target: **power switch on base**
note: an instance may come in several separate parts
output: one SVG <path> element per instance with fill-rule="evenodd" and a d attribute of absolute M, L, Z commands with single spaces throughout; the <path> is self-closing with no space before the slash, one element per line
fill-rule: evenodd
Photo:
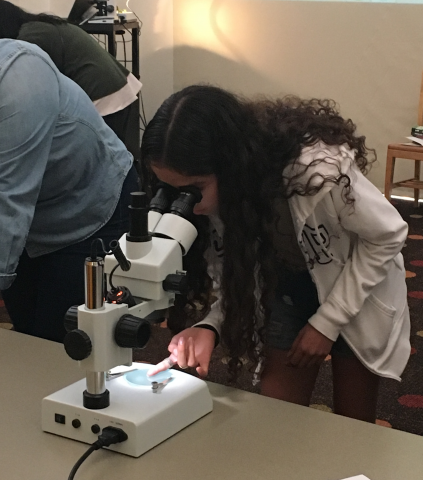
<path fill-rule="evenodd" d="M 66 419 L 65 415 L 55 413 L 55 422 L 61 424 L 66 424 Z"/>

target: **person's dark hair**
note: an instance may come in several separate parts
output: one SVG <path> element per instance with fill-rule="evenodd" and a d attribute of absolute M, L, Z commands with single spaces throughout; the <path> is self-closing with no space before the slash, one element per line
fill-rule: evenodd
<path fill-rule="evenodd" d="M 59 17 L 42 13 L 38 14 L 34 14 L 27 12 L 19 7 L 5 0 L 0 0 L 0 38 L 4 38 L 17 39 L 22 25 L 29 22 L 42 22 L 54 24 L 59 24 L 66 23 L 66 20 L 62 19 Z"/>
<path fill-rule="evenodd" d="M 374 152 L 365 146 L 365 137 L 356 136 L 354 123 L 341 117 L 334 102 L 330 100 L 303 100 L 291 96 L 276 100 L 263 99 L 255 101 L 244 99 L 214 86 L 197 85 L 188 87 L 172 95 L 162 104 L 144 132 L 141 149 L 142 161 L 148 165 L 164 167 L 189 176 L 216 174 L 218 186 L 219 215 L 225 227 L 223 240 L 224 256 L 221 287 L 223 308 L 225 319 L 222 325 L 222 341 L 230 354 L 229 369 L 234 374 L 241 365 L 240 357 L 247 353 L 251 361 L 257 362 L 257 336 L 254 331 L 260 330 L 261 318 L 267 319 L 270 312 L 268 306 L 276 284 L 276 277 L 271 229 L 276 214 L 274 208 L 276 199 L 316 194 L 327 183 L 344 184 L 344 195 L 346 203 L 354 203 L 349 178 L 340 171 L 335 174 L 325 176 L 315 172 L 305 184 L 300 181 L 308 167 L 303 168 L 292 178 L 283 180 L 282 172 L 286 166 L 299 158 L 303 148 L 321 141 L 328 145 L 347 145 L 355 151 L 355 161 L 361 172 L 366 173 L 371 163 L 368 154 Z M 260 286 L 261 296 L 256 298 L 256 285 Z M 326 160 L 321 158 L 310 164 L 315 165 Z"/>

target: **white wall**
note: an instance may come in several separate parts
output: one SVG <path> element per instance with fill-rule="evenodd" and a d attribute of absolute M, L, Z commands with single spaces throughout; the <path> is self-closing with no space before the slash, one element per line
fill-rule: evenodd
<path fill-rule="evenodd" d="M 353 119 L 358 124 L 358 132 L 367 136 L 369 145 L 377 149 L 379 160 L 369 177 L 379 188 L 383 185 L 387 143 L 403 141 L 416 121 L 420 82 L 423 63 L 423 29 L 421 25 L 423 5 L 402 5 L 375 3 L 297 2 L 262 0 L 174 0 L 174 77 L 176 90 L 190 83 L 205 81 L 218 84 L 233 91 L 249 95 L 264 93 L 272 96 L 292 93 L 307 97 L 327 97 L 335 99 L 340 105 L 342 114 Z M 411 168 L 403 168 L 401 174 L 411 178 Z M 410 166 L 411 162 L 404 161 L 398 165 Z"/>

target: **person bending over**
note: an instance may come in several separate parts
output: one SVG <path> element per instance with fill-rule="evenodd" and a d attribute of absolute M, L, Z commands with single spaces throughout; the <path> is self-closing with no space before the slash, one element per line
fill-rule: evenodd
<path fill-rule="evenodd" d="M 92 240 L 100 237 L 108 245 L 111 240 L 118 239 L 128 228 L 129 192 L 137 190 L 137 175 L 133 165 L 133 157 L 113 132 L 105 123 L 81 88 L 68 78 L 60 73 L 48 55 L 34 44 L 3 38 L 0 42 L 0 225 L 2 244 L 0 252 L 0 288 L 4 302 L 16 331 L 61 342 L 65 334 L 63 323 L 65 313 L 70 306 L 84 303 L 84 259 L 90 255 Z"/>
<path fill-rule="evenodd" d="M 32 14 L 5 0 L 0 0 L 0 38 L 8 38 L 21 40 L 38 45 L 49 55 L 61 73 L 73 80 L 86 92 L 106 122 L 124 143 L 138 161 L 139 155 L 139 147 L 130 134 L 130 123 L 135 115 L 137 124 L 139 116 L 137 104 L 138 100 L 137 95 L 142 86 L 138 79 L 111 55 L 99 45 L 97 41 L 79 27 L 71 24 L 65 20 L 55 16 L 46 14 Z"/>
<path fill-rule="evenodd" d="M 195 264 L 200 266 L 196 290 L 171 315 L 168 325 L 180 332 L 170 342 L 171 359 L 183 367 L 195 367 L 200 375 L 207 375 L 211 354 L 218 338 L 229 353 L 229 370 L 235 375 L 242 364 L 242 356 L 261 366 L 261 394 L 308 406 L 320 365 L 328 355 L 332 355 L 335 413 L 371 422 L 375 421 L 378 386 L 380 376 L 399 380 L 410 354 L 410 328 L 402 250 L 409 229 L 396 210 L 365 177 L 373 159 L 374 150 L 367 149 L 364 136 L 357 136 L 355 123 L 341 117 L 333 100 L 303 100 L 292 96 L 274 100 L 249 101 L 217 87 L 194 85 L 177 92 L 164 102 L 148 125 L 142 140 L 141 157 L 157 179 L 176 188 L 194 185 L 202 191 L 202 200 L 194 207 L 194 213 L 204 218 L 209 224 L 200 231 L 200 238 L 208 238 L 208 248 Z M 172 316 L 180 320 L 182 308 L 191 313 L 195 304 L 208 314 L 198 323 L 181 331 L 185 324 L 172 320 Z M 211 305 L 212 279 L 217 293 L 217 301 Z"/>

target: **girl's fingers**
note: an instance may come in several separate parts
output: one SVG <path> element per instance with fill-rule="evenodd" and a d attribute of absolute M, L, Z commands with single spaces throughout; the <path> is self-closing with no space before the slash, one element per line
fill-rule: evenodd
<path fill-rule="evenodd" d="M 150 368 L 147 372 L 147 376 L 151 376 L 155 375 L 172 367 L 176 364 L 176 360 L 177 360 L 176 356 L 172 355 L 160 362 L 156 365 Z"/>
<path fill-rule="evenodd" d="M 198 364 L 197 359 L 196 361 L 195 350 L 194 340 L 191 336 L 190 338 L 189 336 L 187 344 L 188 358 L 188 363 L 187 361 L 188 366 L 193 367 L 197 366 Z"/>
<path fill-rule="evenodd" d="M 179 367 L 183 369 L 187 368 L 188 364 L 187 362 L 186 345 L 185 339 L 181 336 L 178 342 L 178 346 L 177 349 L 178 355 L 177 355 Z"/>

